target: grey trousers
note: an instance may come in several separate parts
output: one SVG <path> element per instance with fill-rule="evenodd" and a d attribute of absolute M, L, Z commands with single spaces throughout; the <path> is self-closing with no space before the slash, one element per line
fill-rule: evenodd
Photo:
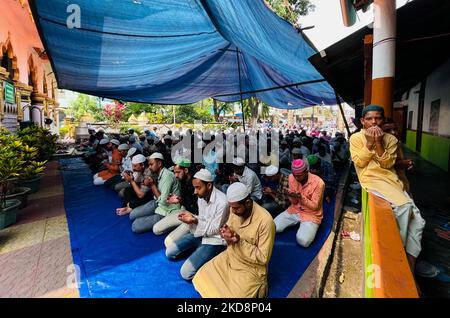
<path fill-rule="evenodd" d="M 419 210 L 416 206 L 412 200 L 404 205 L 398 206 L 392 205 L 393 212 L 396 218 L 402 242 L 405 247 L 407 253 L 417 258 L 421 251 L 421 242 L 422 238 L 423 230 L 425 226 L 425 221 L 422 217 Z"/>
<path fill-rule="evenodd" d="M 155 224 L 160 221 L 164 217 L 162 215 L 155 213 L 157 206 L 155 199 L 151 201 L 132 210 L 129 217 L 132 222 L 132 231 L 135 233 L 143 233 L 147 232 L 152 231 Z"/>
<path fill-rule="evenodd" d="M 165 233 L 174 229 L 183 223 L 178 218 L 180 211 L 176 210 L 164 217 L 153 226 L 153 231 L 155 235 L 160 235 Z"/>
<path fill-rule="evenodd" d="M 308 247 L 313 242 L 319 226 L 318 224 L 311 222 L 300 222 L 299 214 L 291 214 L 286 211 L 284 211 L 275 218 L 274 221 L 276 228 L 276 232 L 278 233 L 282 232 L 288 227 L 296 225 L 300 223 L 300 226 L 298 230 L 296 235 L 296 239 L 298 244 L 304 247 Z"/>
<path fill-rule="evenodd" d="M 167 236 L 164 241 L 164 244 L 166 248 L 174 242 L 182 237 L 187 234 L 190 233 L 190 229 L 188 224 L 184 223 L 181 224 L 173 230 Z"/>

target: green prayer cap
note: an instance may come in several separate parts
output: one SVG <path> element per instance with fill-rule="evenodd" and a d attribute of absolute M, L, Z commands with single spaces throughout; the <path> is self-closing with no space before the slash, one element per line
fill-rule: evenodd
<path fill-rule="evenodd" d="M 373 104 L 366 106 L 362 111 L 362 116 L 364 119 L 365 114 L 370 111 L 374 111 L 381 112 L 384 118 L 384 110 L 381 106 Z"/>
<path fill-rule="evenodd" d="M 190 168 L 191 164 L 191 161 L 188 159 L 183 157 L 179 157 L 176 161 L 175 164 L 181 167 L 186 168 Z"/>
<path fill-rule="evenodd" d="M 317 155 L 309 155 L 308 154 L 307 159 L 308 164 L 310 167 L 315 165 L 318 162 L 319 158 Z"/>

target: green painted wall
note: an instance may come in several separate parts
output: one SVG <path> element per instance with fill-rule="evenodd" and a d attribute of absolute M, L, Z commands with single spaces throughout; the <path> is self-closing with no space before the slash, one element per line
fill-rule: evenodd
<path fill-rule="evenodd" d="M 448 172 L 448 167 L 450 144 L 450 139 L 431 135 L 426 134 L 422 134 L 421 156 L 425 159 L 431 162 L 442 169 Z"/>
<path fill-rule="evenodd" d="M 415 131 L 407 130 L 406 143 L 406 147 L 411 150 L 414 151 L 416 151 L 416 146 L 417 134 Z"/>

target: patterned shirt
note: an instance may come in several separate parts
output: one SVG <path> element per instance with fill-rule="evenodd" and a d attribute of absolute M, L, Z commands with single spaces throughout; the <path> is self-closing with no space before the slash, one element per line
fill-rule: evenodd
<path fill-rule="evenodd" d="M 275 194 L 274 201 L 280 206 L 284 208 L 287 208 L 290 204 L 288 193 L 286 189 L 289 188 L 289 180 L 288 175 L 281 173 L 281 175 L 278 188 L 275 190 Z"/>

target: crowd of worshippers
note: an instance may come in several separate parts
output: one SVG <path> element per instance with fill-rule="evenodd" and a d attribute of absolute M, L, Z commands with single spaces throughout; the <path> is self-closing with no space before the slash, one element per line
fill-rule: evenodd
<path fill-rule="evenodd" d="M 117 192 L 123 204 L 114 211 L 118 216 L 126 216 L 130 219 L 132 231 L 136 233 L 152 232 L 156 235 L 167 234 L 164 242 L 167 259 L 174 260 L 189 254 L 180 271 L 185 280 L 192 280 L 195 288 L 204 297 L 267 297 L 267 268 L 273 249 L 275 234 L 284 231 L 287 227 L 298 226 L 295 241 L 304 248 L 308 248 L 314 240 L 323 218 L 323 201 L 331 202 L 336 191 L 338 175 L 343 166 L 349 163 L 349 145 L 344 136 L 338 133 L 332 140 L 324 134 L 319 138 L 306 136 L 305 132 L 292 131 L 279 135 L 280 145 L 277 165 L 272 165 L 273 155 L 270 151 L 270 138 L 267 139 L 269 154 L 266 159 L 258 158 L 258 163 L 249 163 L 248 148 L 257 141 L 246 135 L 244 143 L 247 149 L 245 156 L 237 157 L 227 164 L 225 156 L 228 147 L 238 145 L 228 145 L 224 138 L 224 150 L 220 154 L 213 148 L 207 153 L 203 152 L 202 163 L 196 163 L 193 152 L 182 148 L 174 155 L 171 148 L 191 133 L 176 138 L 170 131 L 161 139 L 156 130 L 147 130 L 139 137 L 131 128 L 126 136 L 106 136 L 104 131 L 90 131 L 91 137 L 82 146 L 86 149 L 85 158 L 94 174 L 93 184 L 106 186 Z M 193 145 L 204 150 L 218 132 Z M 217 160 L 218 156 L 224 156 L 223 160 Z"/>

